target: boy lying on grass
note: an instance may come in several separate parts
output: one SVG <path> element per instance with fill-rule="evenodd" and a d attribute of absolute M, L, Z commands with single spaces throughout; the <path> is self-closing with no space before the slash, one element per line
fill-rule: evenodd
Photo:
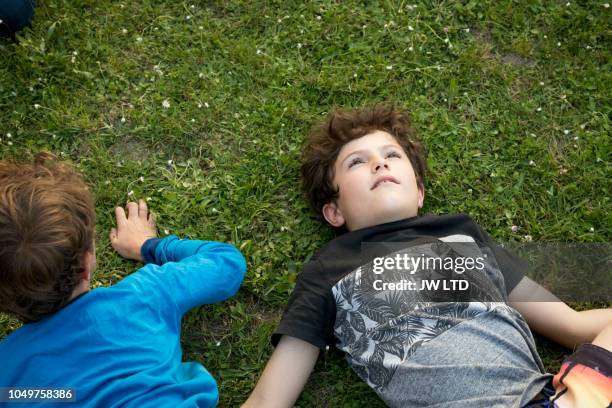
<path fill-rule="evenodd" d="M 297 400 L 321 351 L 332 345 L 343 351 L 350 366 L 391 407 L 516 407 L 541 406 L 608 407 L 612 396 L 612 309 L 576 312 L 523 274 L 527 264 L 499 246 L 468 215 L 416 216 L 425 198 L 424 181 L 426 166 L 423 147 L 415 140 L 408 114 L 389 107 L 379 106 L 369 109 L 334 113 L 312 132 L 304 153 L 301 172 L 306 194 L 313 208 L 333 227 L 347 230 L 317 252 L 302 270 L 279 325 L 272 338 L 275 349 L 245 407 L 290 407 Z M 455 298 L 438 290 L 419 289 L 428 276 L 450 284 L 462 271 L 445 271 L 424 261 L 444 257 L 458 262 L 460 252 L 473 254 L 477 262 L 472 262 L 471 270 L 462 274 L 470 286 L 469 292 L 454 291 Z M 554 376 L 545 372 L 529 328 L 569 348 L 579 347 Z M 393 263 L 404 259 L 421 264 L 413 269 Z"/>
<path fill-rule="evenodd" d="M 174 236 L 156 238 L 156 225 L 144 201 L 127 203 L 127 213 L 121 208 L 115 208 L 117 227 L 110 231 L 111 246 L 123 257 L 143 262 L 144 266 L 115 285 L 89 290 L 96 264 L 94 234 L 95 214 L 92 197 L 81 175 L 49 154 L 39 154 L 32 165 L 0 161 L 0 311 L 14 315 L 25 324 L 0 342 L 0 387 L 23 387 L 63 389 L 64 399 L 68 388 L 79 406 L 184 407 L 207 407 L 216 405 L 218 394 L 215 379 L 197 362 L 181 362 L 180 328 L 181 318 L 189 309 L 203 304 L 219 302 L 234 295 L 242 282 L 246 266 L 241 253 L 229 244 L 207 241 L 181 240 Z M 58 397 L 57 406 L 63 406 L 59 392 L 50 394 Z M 11 397 L 6 393 L 2 397 L 6 401 Z"/>

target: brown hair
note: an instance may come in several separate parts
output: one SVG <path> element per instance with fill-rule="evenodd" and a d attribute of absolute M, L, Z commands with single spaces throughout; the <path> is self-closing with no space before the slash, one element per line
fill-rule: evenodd
<path fill-rule="evenodd" d="M 349 111 L 338 110 L 328 115 L 327 119 L 312 130 L 303 153 L 301 168 L 301 174 L 303 185 L 307 199 L 315 212 L 320 215 L 324 205 L 333 201 L 338 197 L 339 191 L 333 184 L 335 162 L 342 147 L 349 142 L 364 136 L 375 131 L 386 131 L 394 137 L 406 153 L 413 167 L 418 187 L 424 190 L 424 180 L 427 170 L 424 147 L 415 139 L 416 131 L 411 126 L 410 115 L 408 111 L 398 109 L 390 105 L 375 105 L 370 107 Z"/>
<path fill-rule="evenodd" d="M 0 311 L 15 315 L 24 322 L 36 321 L 48 314 L 57 311 L 68 302 L 76 286 L 82 280 L 80 275 L 84 268 L 84 254 L 92 249 L 95 225 L 95 210 L 92 196 L 82 176 L 72 167 L 59 161 L 50 153 L 39 153 L 31 164 L 0 161 Z"/>

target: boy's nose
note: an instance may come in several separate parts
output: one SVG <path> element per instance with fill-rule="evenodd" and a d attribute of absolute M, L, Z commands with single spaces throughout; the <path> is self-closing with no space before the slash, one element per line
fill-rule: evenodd
<path fill-rule="evenodd" d="M 377 173 L 379 171 L 384 168 L 384 169 L 389 170 L 389 168 L 388 163 L 382 158 L 375 161 L 373 167 L 373 173 Z"/>

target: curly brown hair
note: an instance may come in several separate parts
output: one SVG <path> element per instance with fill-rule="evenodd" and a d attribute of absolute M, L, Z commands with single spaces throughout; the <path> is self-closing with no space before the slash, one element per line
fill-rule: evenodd
<path fill-rule="evenodd" d="M 0 311 L 14 315 L 24 322 L 32 322 L 58 310 L 68 302 L 84 270 L 84 254 L 91 250 L 94 243 L 95 213 L 93 198 L 81 174 L 49 153 L 38 153 L 31 164 L 0 161 Z"/>
<path fill-rule="evenodd" d="M 426 159 L 426 152 L 422 144 L 416 140 L 416 130 L 411 126 L 410 113 L 387 104 L 380 104 L 372 106 L 348 111 L 340 110 L 330 113 L 325 121 L 313 128 L 303 152 L 301 167 L 300 171 L 304 190 L 308 201 L 313 210 L 320 216 L 324 205 L 337 199 L 339 191 L 333 184 L 335 162 L 342 147 L 349 142 L 362 137 L 375 131 L 385 131 L 392 135 L 404 150 L 411 163 L 414 170 L 418 187 L 423 190 L 427 170 Z"/>

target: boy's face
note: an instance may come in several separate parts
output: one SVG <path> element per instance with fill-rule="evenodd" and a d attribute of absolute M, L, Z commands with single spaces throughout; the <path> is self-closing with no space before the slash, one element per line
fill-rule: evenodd
<path fill-rule="evenodd" d="M 417 185 L 415 174 L 411 163 L 403 149 L 392 135 L 383 131 L 375 131 L 358 139 L 353 140 L 342 147 L 334 166 L 335 172 L 333 183 L 340 190 L 336 201 L 323 206 L 323 216 L 334 228 L 344 225 L 350 231 L 416 216 L 418 209 L 423 206 L 424 193 Z"/>

